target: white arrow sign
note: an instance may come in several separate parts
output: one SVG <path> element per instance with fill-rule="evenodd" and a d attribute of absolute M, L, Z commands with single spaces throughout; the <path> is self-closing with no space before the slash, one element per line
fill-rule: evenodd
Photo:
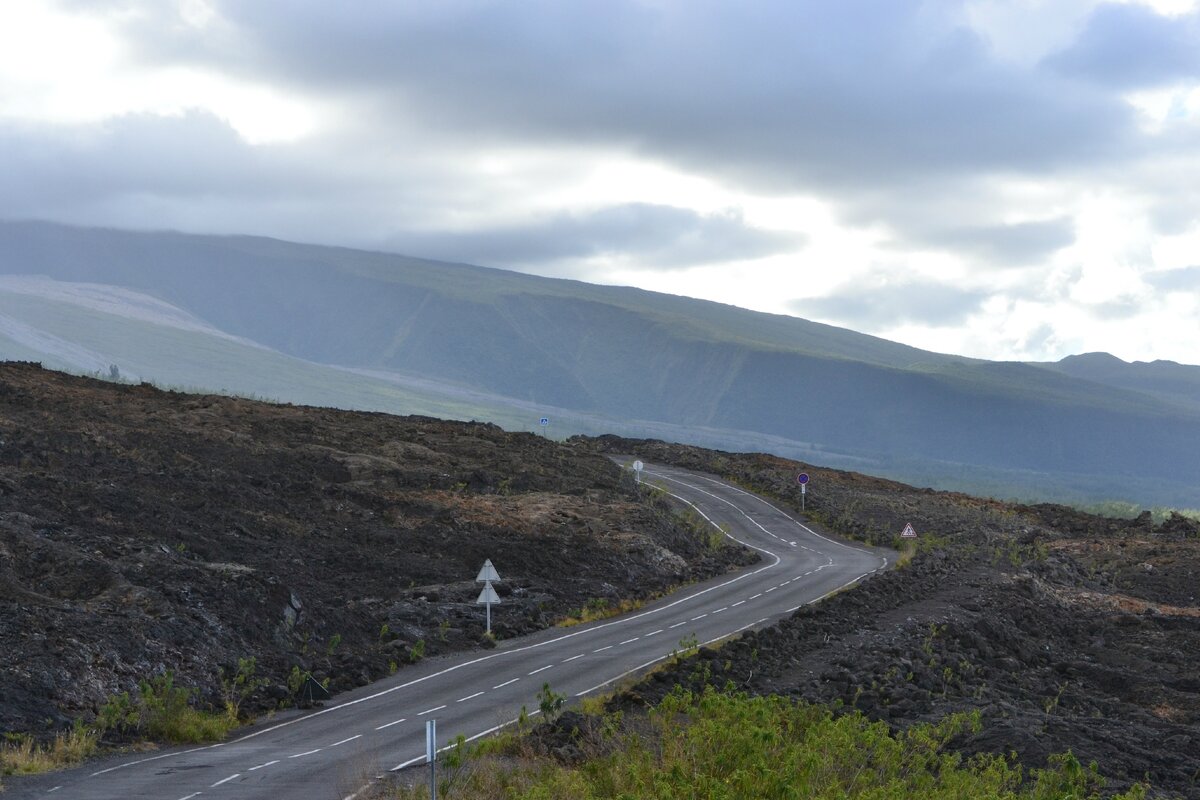
<path fill-rule="evenodd" d="M 500 604 L 501 600 L 495 590 L 490 583 L 486 583 L 477 600 L 477 604 Z"/>
<path fill-rule="evenodd" d="M 486 559 L 476 579 L 476 582 L 486 582 L 493 581 L 498 582 L 501 580 L 490 559 Z"/>

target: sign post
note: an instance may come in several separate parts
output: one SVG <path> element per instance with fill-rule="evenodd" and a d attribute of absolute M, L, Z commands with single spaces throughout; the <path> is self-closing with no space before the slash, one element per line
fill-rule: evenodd
<path fill-rule="evenodd" d="M 486 559 L 476 578 L 476 582 L 484 582 L 484 587 L 477 600 L 477 604 L 484 604 L 486 608 L 486 631 L 490 636 L 491 630 L 491 620 L 490 607 L 493 603 L 497 604 L 502 603 L 492 584 L 493 580 L 497 582 L 501 579 L 490 559 Z"/>
<path fill-rule="evenodd" d="M 426 722 L 426 755 L 430 770 L 429 778 L 430 796 L 430 800 L 436 800 L 436 757 L 437 753 L 436 740 L 436 720 L 431 719 Z"/>
<path fill-rule="evenodd" d="M 542 417 L 539 421 L 543 437 L 547 436 L 546 435 L 546 429 L 549 424 L 550 420 L 546 417 Z"/>
<path fill-rule="evenodd" d="M 809 475 L 803 472 L 798 475 L 797 480 L 801 490 L 801 501 L 802 511 L 805 510 L 806 486 L 809 481 Z"/>
<path fill-rule="evenodd" d="M 636 483 L 641 484 L 640 476 L 644 466 L 643 462 L 640 460 L 635 460 L 632 465 L 635 472 L 635 479 Z"/>

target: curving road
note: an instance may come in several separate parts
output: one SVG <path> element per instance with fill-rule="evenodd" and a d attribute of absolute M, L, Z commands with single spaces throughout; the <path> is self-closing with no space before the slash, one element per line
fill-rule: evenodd
<path fill-rule="evenodd" d="M 424 761 L 424 721 L 436 717 L 441 746 L 460 734 L 474 740 L 514 721 L 523 706 L 537 714 L 537 693 L 545 683 L 572 700 L 600 691 L 624 677 L 646 669 L 690 643 L 707 644 L 784 616 L 890 565 L 893 554 L 823 536 L 757 496 L 712 477 L 675 468 L 647 465 L 643 475 L 737 540 L 763 553 L 759 565 L 693 586 L 629 614 L 589 625 L 547 631 L 501 644 L 497 649 L 431 660 L 359 690 L 338 696 L 329 707 L 313 712 L 281 714 L 224 743 L 97 762 L 70 771 L 12 781 L 4 798 L 193 800 L 241 800 L 249 798 L 336 800 L 350 797 L 375 775 Z"/>

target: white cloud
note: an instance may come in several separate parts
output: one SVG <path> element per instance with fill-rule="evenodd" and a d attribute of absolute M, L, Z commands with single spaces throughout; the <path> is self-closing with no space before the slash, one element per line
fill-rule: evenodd
<path fill-rule="evenodd" d="M 957 4 L 768 2 L 750 8 L 706 1 L 682 5 L 621 0 L 580 9 L 547 2 L 505 5 L 485 0 L 428 4 L 136 0 L 62 0 L 0 4 L 0 142 L 11 157 L 0 165 L 0 215 L 76 222 L 253 233 L 356 246 L 420 247 L 450 257 L 698 296 L 780 314 L 803 306 L 838 322 L 931 349 L 1002 358 L 1051 358 L 1082 349 L 1200 362 L 1194 268 L 1200 260 L 1200 77 L 1191 47 L 1200 28 L 1195 2 L 1160 0 L 1118 6 L 1086 0 L 970 0 Z M 930 314 L 886 313 L 888 296 Z"/>

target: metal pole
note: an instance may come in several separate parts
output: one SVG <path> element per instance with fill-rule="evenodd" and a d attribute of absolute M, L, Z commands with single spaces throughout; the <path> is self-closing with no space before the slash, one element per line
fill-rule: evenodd
<path fill-rule="evenodd" d="M 801 486 L 802 500 L 802 512 L 805 508 L 806 486 L 802 484 Z"/>
<path fill-rule="evenodd" d="M 490 600 L 485 604 L 486 608 L 486 630 L 489 635 L 490 633 L 490 621 L 491 617 L 490 612 L 490 604 L 491 606 Z M 487 584 L 489 586 L 491 585 Z"/>
<path fill-rule="evenodd" d="M 436 785 L 436 720 L 428 720 L 426 725 L 427 745 L 427 756 L 429 761 L 430 771 L 429 783 L 430 793 L 430 800 L 437 800 Z"/>

